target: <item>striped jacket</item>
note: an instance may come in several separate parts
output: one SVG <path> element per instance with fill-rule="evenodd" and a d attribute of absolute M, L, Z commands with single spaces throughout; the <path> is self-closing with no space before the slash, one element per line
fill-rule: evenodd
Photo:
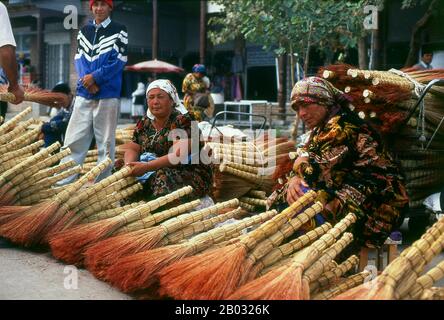
<path fill-rule="evenodd" d="M 97 26 L 93 20 L 79 31 L 77 39 L 78 46 L 75 58 L 75 64 L 79 79 L 77 83 L 77 95 L 81 96 L 88 99 L 120 98 L 122 82 L 122 75 L 123 69 L 127 61 L 127 53 L 128 35 L 125 26 L 112 21 L 108 18 Z M 81 80 L 86 74 L 92 74 L 93 78 L 100 89 L 97 94 L 93 95 L 88 92 L 82 85 Z"/>

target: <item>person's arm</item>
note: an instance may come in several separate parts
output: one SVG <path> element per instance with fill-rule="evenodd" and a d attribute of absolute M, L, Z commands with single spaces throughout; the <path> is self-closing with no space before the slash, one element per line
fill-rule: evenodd
<path fill-rule="evenodd" d="M 96 70 L 90 74 L 94 81 L 99 87 L 103 84 L 109 81 L 122 71 L 127 61 L 127 45 L 128 41 L 126 28 L 123 27 L 112 49 L 110 57 L 106 63 Z M 85 76 L 86 80 L 90 81 L 89 76 Z"/>
<path fill-rule="evenodd" d="M 15 100 L 11 103 L 17 104 L 21 103 L 24 99 L 24 93 L 23 88 L 19 85 L 18 80 L 18 69 L 15 52 L 15 47 L 11 45 L 7 45 L 0 47 L 0 60 L 4 71 L 9 83 L 8 91 L 15 95 Z"/>

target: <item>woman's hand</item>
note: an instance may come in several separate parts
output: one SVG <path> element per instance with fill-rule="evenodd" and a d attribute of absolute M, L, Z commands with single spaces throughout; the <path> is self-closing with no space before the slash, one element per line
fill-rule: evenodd
<path fill-rule="evenodd" d="M 308 163 L 308 157 L 304 156 L 298 156 L 295 161 L 293 165 L 293 171 L 297 172 L 297 170 L 303 162 L 304 163 Z"/>
<path fill-rule="evenodd" d="M 137 177 L 141 176 L 146 173 L 146 172 L 151 171 L 150 168 L 149 163 L 145 162 L 130 162 L 126 164 L 126 165 L 130 167 L 132 170 L 130 175 L 133 176 Z"/>
<path fill-rule="evenodd" d="M 288 185 L 287 192 L 287 201 L 290 205 L 296 201 L 302 196 L 304 195 L 304 191 L 303 191 L 302 187 L 308 187 L 308 184 L 301 178 L 297 176 L 291 178 Z"/>

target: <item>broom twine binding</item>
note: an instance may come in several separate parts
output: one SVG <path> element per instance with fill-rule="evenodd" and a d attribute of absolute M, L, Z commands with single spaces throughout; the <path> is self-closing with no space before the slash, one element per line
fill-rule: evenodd
<path fill-rule="evenodd" d="M 0 126 L 0 134 L 2 134 L 6 132 L 12 127 L 13 127 L 19 122 L 27 115 L 32 112 L 32 107 L 27 107 L 27 108 L 12 118 L 8 121 L 4 123 Z"/>
<path fill-rule="evenodd" d="M 136 202 L 120 207 L 105 210 L 94 214 L 88 217 L 81 220 L 80 224 L 96 222 L 97 221 L 106 219 L 114 217 L 130 209 L 132 209 L 137 207 L 146 203 L 147 202 L 141 201 L 140 202 Z"/>
<path fill-rule="evenodd" d="M 39 124 L 37 127 L 30 131 L 22 135 L 6 144 L 0 146 L 0 154 L 19 149 L 21 148 L 23 144 L 28 145 L 32 143 L 40 133 L 41 131 L 42 124 Z"/>
<path fill-rule="evenodd" d="M 32 153 L 33 152 L 45 144 L 43 140 L 39 140 L 27 146 L 20 149 L 9 152 L 4 154 L 0 156 L 0 160 L 2 163 L 12 159 L 16 157 L 18 157 L 24 154 Z"/>
<path fill-rule="evenodd" d="M 311 300 L 326 300 L 331 299 L 338 295 L 363 283 L 371 274 L 369 271 L 365 270 L 365 271 L 359 273 L 351 276 L 341 283 L 329 289 L 314 296 Z"/>

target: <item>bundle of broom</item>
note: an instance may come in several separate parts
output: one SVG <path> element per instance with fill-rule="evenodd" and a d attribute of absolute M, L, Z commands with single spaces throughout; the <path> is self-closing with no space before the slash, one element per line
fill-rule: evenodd
<path fill-rule="evenodd" d="M 264 275 L 252 281 L 248 282 L 231 295 L 229 299 L 272 299 L 293 300 L 310 299 L 310 294 L 309 284 L 317 279 L 326 271 L 325 269 L 337 255 L 340 252 L 352 241 L 352 235 L 346 232 L 342 238 L 335 243 L 335 241 L 348 226 L 356 220 L 356 216 L 350 213 L 333 228 L 328 231 L 311 245 L 299 251 L 289 258 L 284 260 L 268 269 L 264 269 Z"/>
<path fill-rule="evenodd" d="M 93 150 L 88 150 L 87 154 L 82 165 L 82 169 L 81 174 L 82 175 L 89 171 L 92 167 L 94 167 L 98 160 L 98 150 L 96 149 L 91 149 Z M 125 150 L 121 148 L 116 148 L 115 155 L 115 161 L 122 159 L 123 161 Z"/>
<path fill-rule="evenodd" d="M 40 89 L 35 87 L 25 86 L 24 89 L 24 101 L 29 101 L 53 107 L 60 107 L 68 105 L 69 102 L 68 97 L 66 94 L 54 92 L 47 90 Z M 0 85 L 0 100 L 13 103 L 15 101 L 15 97 L 12 93 L 8 92 L 8 85 Z"/>
<path fill-rule="evenodd" d="M 116 236 L 100 242 L 92 246 L 85 252 L 87 268 L 94 274 L 100 277 L 105 273 L 107 268 L 120 258 L 131 254 L 135 254 L 139 252 L 149 250 L 158 246 L 168 235 L 184 228 L 189 225 L 207 218 L 212 215 L 217 215 L 227 208 L 237 207 L 238 203 L 238 199 L 233 199 L 228 201 L 216 204 L 212 206 L 189 213 L 183 213 L 196 207 L 200 201 L 195 201 L 175 208 L 151 215 L 141 220 L 128 225 L 117 231 Z M 232 215 L 239 214 L 239 210 L 226 215 L 227 219 Z M 160 222 L 157 226 L 153 226 Z"/>
<path fill-rule="evenodd" d="M 5 122 L 3 122 L 0 126 L 0 133 L 2 136 L 13 128 L 22 120 L 29 114 L 32 112 L 32 108 L 30 107 L 28 107 L 22 111 L 9 120 Z"/>
<path fill-rule="evenodd" d="M 196 223 L 169 235 L 167 237 L 158 248 L 152 249 L 123 257 L 116 261 L 114 265 L 110 267 L 107 273 L 107 280 L 125 292 L 131 292 L 152 287 L 157 281 L 157 275 L 162 269 L 175 262 L 203 251 L 225 241 L 231 240 L 238 236 L 241 231 L 252 226 L 268 220 L 277 214 L 276 210 L 269 211 L 228 224 L 211 229 L 215 226 L 215 222 L 224 221 L 239 213 L 240 208 L 236 210 Z M 177 237 L 183 234 L 187 237 L 196 235 L 186 241 L 177 244 Z"/>
<path fill-rule="evenodd" d="M 132 141 L 135 127 L 134 126 L 130 126 L 130 127 L 116 130 L 116 145 L 121 145 Z"/>
<path fill-rule="evenodd" d="M 244 196 L 239 198 L 239 205 L 245 210 L 250 212 L 254 212 L 263 208 L 267 208 L 267 204 L 266 200 L 267 200 L 266 192 L 261 190 L 251 190 Z"/>
<path fill-rule="evenodd" d="M 32 206 L 6 223 L 0 226 L 0 235 L 11 240 L 13 242 L 28 246 L 39 244 L 50 228 L 63 217 L 63 213 L 58 213 L 59 208 L 77 191 L 86 183 L 94 179 L 111 164 L 111 160 L 107 159 L 98 165 L 88 173 L 56 195 L 52 198 Z"/>
<path fill-rule="evenodd" d="M 242 271 L 244 263 L 248 255 L 260 241 L 273 234 L 283 225 L 303 208 L 310 204 L 316 197 L 316 192 L 308 192 L 289 207 L 250 233 L 244 238 L 237 243 L 204 252 L 195 256 L 186 258 L 173 264 L 162 270 L 160 274 L 161 293 L 175 298 L 184 299 L 223 299 L 232 293 L 238 286 L 243 276 Z"/>
<path fill-rule="evenodd" d="M 406 297 L 410 294 L 417 296 L 418 292 L 417 283 L 421 288 L 421 284 L 417 282 L 426 265 L 432 261 L 432 259 L 442 251 L 444 244 L 444 220 L 441 219 L 430 228 L 426 232 L 422 237 L 402 252 L 400 256 L 390 263 L 380 275 L 370 282 L 347 291 L 337 296 L 335 299 L 370 299 L 374 300 L 391 299 L 398 299 Z"/>
<path fill-rule="evenodd" d="M 188 186 L 175 191 L 168 195 L 160 197 L 147 203 L 123 213 L 113 218 L 102 220 L 92 223 L 88 223 L 76 226 L 72 228 L 55 233 L 49 240 L 49 244 L 53 255 L 57 258 L 66 262 L 78 265 L 82 265 L 84 257 L 83 253 L 86 248 L 94 243 L 112 236 L 118 229 L 130 223 L 144 218 L 152 212 L 160 207 L 191 193 L 193 189 Z"/>

